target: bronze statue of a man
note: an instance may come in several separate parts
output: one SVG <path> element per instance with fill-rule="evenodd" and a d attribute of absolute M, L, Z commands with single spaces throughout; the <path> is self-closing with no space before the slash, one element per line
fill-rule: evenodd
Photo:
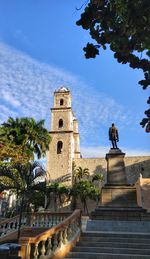
<path fill-rule="evenodd" d="M 112 123 L 112 125 L 109 129 L 109 139 L 112 143 L 112 145 L 113 149 L 117 149 L 118 147 L 117 148 L 117 143 L 119 140 L 119 138 L 118 129 L 116 128 L 114 123 Z"/>

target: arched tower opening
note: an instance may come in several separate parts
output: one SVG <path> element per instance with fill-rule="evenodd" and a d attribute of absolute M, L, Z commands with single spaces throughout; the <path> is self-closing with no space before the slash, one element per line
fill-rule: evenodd
<path fill-rule="evenodd" d="M 64 105 L 64 99 L 61 98 L 60 101 L 60 106 Z"/>
<path fill-rule="evenodd" d="M 62 153 L 63 143 L 62 141 L 58 141 L 57 146 L 57 154 L 61 154 Z"/>
<path fill-rule="evenodd" d="M 61 118 L 59 121 L 59 126 L 58 124 L 59 128 L 61 128 L 63 127 L 63 120 Z"/>

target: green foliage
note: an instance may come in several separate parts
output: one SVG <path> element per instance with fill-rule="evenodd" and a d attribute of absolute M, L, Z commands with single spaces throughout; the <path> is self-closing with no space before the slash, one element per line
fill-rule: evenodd
<path fill-rule="evenodd" d="M 46 193 L 47 201 L 46 208 L 47 208 L 51 205 L 52 201 L 54 205 L 54 210 L 57 211 L 58 207 L 61 207 L 65 201 L 67 199 L 68 199 L 70 191 L 70 188 L 64 185 L 60 182 L 53 182 L 55 183 L 51 183 L 47 184 L 46 188 L 46 192 L 44 193 Z"/>
<path fill-rule="evenodd" d="M 45 196 L 44 192 L 40 191 L 35 191 L 34 194 L 34 196 L 32 200 L 32 203 L 34 206 L 36 212 L 37 210 L 41 205 L 44 209 L 45 200 Z"/>
<path fill-rule="evenodd" d="M 37 122 L 32 118 L 18 118 L 14 119 L 10 117 L 7 122 L 3 123 L 0 127 L 0 134 L 1 146 L 7 150 L 7 147 L 14 145 L 16 147 L 15 152 L 17 153 L 17 148 L 18 150 L 22 148 L 22 152 L 27 155 L 30 156 L 30 160 L 34 158 L 34 154 L 36 154 L 38 158 L 41 158 L 41 156 L 45 156 L 46 152 L 48 149 L 51 138 L 48 131 L 44 128 L 44 120 Z M 6 158 L 8 158 L 9 154 L 9 150 L 7 153 L 6 151 Z M 21 153 L 19 152 L 18 152 L 19 155 Z"/>
<path fill-rule="evenodd" d="M 92 180 L 92 182 L 97 181 L 103 182 L 104 180 L 104 174 L 102 173 L 95 173 L 97 174 L 93 175 Z"/>
<path fill-rule="evenodd" d="M 99 53 L 99 49 L 102 48 L 105 50 L 108 46 L 114 52 L 114 56 L 118 62 L 124 64 L 128 63 L 131 68 L 143 69 L 142 70 L 144 74 L 144 79 L 138 82 L 145 90 L 150 84 L 150 60 L 149 62 L 150 54 L 150 1 L 148 0 L 104 0 L 90 0 L 81 16 L 80 20 L 76 24 L 89 31 L 91 38 L 96 41 L 96 44 L 92 43 L 87 43 L 87 45 L 84 49 L 86 58 L 95 58 Z M 142 127 L 146 126 L 146 132 L 150 132 L 150 109 L 145 112 L 146 118 L 143 119 L 141 123 Z M 149 99 L 147 103 L 150 103 Z"/>
<path fill-rule="evenodd" d="M 74 182 L 79 181 L 83 178 L 85 177 L 89 177 L 89 169 L 87 168 L 83 168 L 79 166 L 80 167 L 74 168 L 73 174 Z"/>
<path fill-rule="evenodd" d="M 0 165 L 0 192 L 4 191 L 5 190 L 10 190 L 16 193 L 18 198 L 21 199 L 21 197 L 24 197 L 24 201 L 25 206 L 24 210 L 26 211 L 29 205 L 29 204 L 34 202 L 35 195 L 37 195 L 37 192 L 44 192 L 45 188 L 45 183 L 43 182 L 39 182 L 37 181 L 39 176 L 45 175 L 45 171 L 41 165 L 37 162 L 29 162 L 25 164 L 6 162 L 1 162 Z"/>
<path fill-rule="evenodd" d="M 99 188 L 98 188 L 91 182 L 87 180 L 82 180 L 74 184 L 71 191 L 71 195 L 75 198 L 79 198 L 83 204 L 84 208 L 84 213 L 85 211 L 86 210 L 88 214 L 87 201 L 88 198 L 92 200 L 97 200 L 98 196 L 99 198 L 100 192 Z"/>

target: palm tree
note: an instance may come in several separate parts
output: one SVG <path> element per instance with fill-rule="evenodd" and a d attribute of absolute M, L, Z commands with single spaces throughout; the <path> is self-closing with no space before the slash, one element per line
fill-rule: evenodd
<path fill-rule="evenodd" d="M 97 181 L 103 182 L 104 180 L 104 174 L 102 173 L 95 173 L 97 174 L 93 175 L 92 180 L 92 182 Z"/>
<path fill-rule="evenodd" d="M 95 173 L 97 174 L 93 175 L 92 180 L 92 182 L 96 182 L 95 181 L 97 182 L 100 189 L 101 189 L 105 179 L 104 174 L 99 172 L 100 173 Z"/>
<path fill-rule="evenodd" d="M 36 191 L 44 191 L 45 189 L 45 183 L 39 182 L 41 181 L 36 181 L 38 177 L 42 175 L 44 176 L 45 175 L 45 171 L 41 165 L 37 162 L 29 162 L 25 164 L 6 162 L 2 162 L 0 165 L 0 192 L 4 191 L 5 190 L 11 190 L 15 192 L 20 200 L 20 208 L 19 219 L 18 236 L 18 240 L 20 236 L 21 221 L 22 219 L 22 212 L 24 211 L 28 211 L 29 205 L 34 200 L 34 196 Z"/>
<path fill-rule="evenodd" d="M 7 122 L 2 124 L 0 127 L 0 138 L 3 143 L 12 143 L 19 146 L 21 145 L 24 149 L 24 150 L 28 150 L 32 151 L 32 160 L 34 156 L 35 153 L 39 159 L 40 157 L 45 156 L 47 149 L 48 151 L 50 141 L 51 139 L 49 132 L 44 127 L 44 120 L 39 120 L 41 121 L 37 122 L 32 118 L 26 118 L 28 117 L 14 119 L 10 117 Z"/>
<path fill-rule="evenodd" d="M 99 193 L 99 188 L 96 187 L 92 184 L 93 183 L 87 180 L 82 180 L 74 184 L 71 191 L 71 195 L 74 197 L 79 198 L 82 204 L 83 204 L 84 212 L 87 212 L 87 214 L 89 214 L 88 211 L 87 202 L 87 200 L 88 198 L 92 200 L 97 200 L 98 195 L 99 197 L 100 191 Z"/>
<path fill-rule="evenodd" d="M 78 168 L 74 170 L 74 181 L 76 182 L 77 180 L 81 181 L 80 180 L 85 177 L 89 177 L 89 169 L 87 168 L 83 168 L 79 166 Z"/>
<path fill-rule="evenodd" d="M 67 198 L 69 201 L 69 196 L 70 188 L 62 184 L 62 181 L 58 182 L 57 183 L 55 179 L 55 182 L 48 183 L 46 187 L 46 203 L 45 208 L 48 209 L 51 203 L 51 208 L 55 207 L 54 208 L 54 210 L 57 211 L 59 205 L 60 208 L 61 206 Z"/>
<path fill-rule="evenodd" d="M 9 190 L 16 193 L 18 198 L 20 198 L 24 197 L 24 201 L 26 201 L 24 210 L 26 211 L 27 210 L 30 203 L 31 202 L 33 202 L 34 198 L 34 193 L 37 191 L 44 191 L 45 189 L 45 183 L 40 181 L 40 177 L 43 176 L 44 179 L 45 177 L 45 173 L 46 173 L 44 169 L 39 162 L 29 162 L 25 164 L 17 163 L 5 162 L 1 162 L 0 165 L 0 191 Z"/>

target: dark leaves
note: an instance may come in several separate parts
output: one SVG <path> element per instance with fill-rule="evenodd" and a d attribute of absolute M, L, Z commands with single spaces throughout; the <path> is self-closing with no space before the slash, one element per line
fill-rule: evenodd
<path fill-rule="evenodd" d="M 97 49 L 100 47 L 89 43 L 87 43 L 87 46 L 82 49 L 85 51 L 85 56 L 87 59 L 90 58 L 95 58 L 97 54 L 98 55 L 99 54 L 99 50 Z"/>

